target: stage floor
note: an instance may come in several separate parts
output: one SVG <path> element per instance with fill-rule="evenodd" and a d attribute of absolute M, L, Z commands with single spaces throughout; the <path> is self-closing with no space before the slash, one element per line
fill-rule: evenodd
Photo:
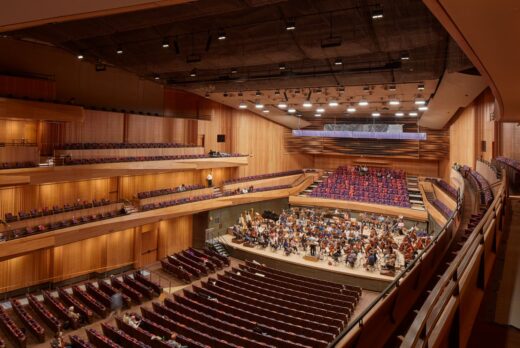
<path fill-rule="evenodd" d="M 310 268 L 315 270 L 331 272 L 354 277 L 387 282 L 391 282 L 394 278 L 394 277 L 379 274 L 379 270 L 368 271 L 361 267 L 352 268 L 348 266 L 343 262 L 336 265 L 329 265 L 328 260 L 310 261 L 304 259 L 302 254 L 292 254 L 289 256 L 284 255 L 282 249 L 274 252 L 269 248 L 263 249 L 256 247 L 247 247 L 242 244 L 233 243 L 232 240 L 233 236 L 228 234 L 227 234 L 220 237 L 220 241 L 223 242 L 232 248 L 251 254 L 251 259 L 254 259 L 254 255 L 265 257 Z"/>

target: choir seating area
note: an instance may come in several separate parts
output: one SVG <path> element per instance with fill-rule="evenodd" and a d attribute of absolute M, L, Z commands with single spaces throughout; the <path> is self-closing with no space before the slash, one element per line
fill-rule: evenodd
<path fill-rule="evenodd" d="M 386 168 L 368 167 L 339 167 L 308 194 L 312 197 L 365 202 L 379 204 L 398 206 L 407 208 L 411 207 L 409 200 L 405 172 L 401 170 L 394 170 Z"/>

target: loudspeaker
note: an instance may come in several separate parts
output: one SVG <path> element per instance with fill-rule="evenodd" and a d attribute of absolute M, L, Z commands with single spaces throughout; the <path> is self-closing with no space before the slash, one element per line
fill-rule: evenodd
<path fill-rule="evenodd" d="M 217 137 L 217 142 L 220 143 L 225 142 L 225 135 L 223 134 L 218 134 Z"/>

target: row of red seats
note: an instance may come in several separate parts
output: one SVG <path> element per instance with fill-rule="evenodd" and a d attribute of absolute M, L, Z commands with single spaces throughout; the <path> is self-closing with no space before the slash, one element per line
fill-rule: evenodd
<path fill-rule="evenodd" d="M 67 143 L 54 146 L 56 150 L 66 150 L 99 149 L 125 149 L 158 148 L 178 148 L 193 147 L 197 147 L 196 145 L 177 143 L 173 143 L 170 142 L 166 143 Z"/>
<path fill-rule="evenodd" d="M 224 185 L 237 183 L 257 180 L 261 180 L 271 178 L 287 176 L 301 174 L 305 173 L 304 172 L 303 170 L 290 170 L 292 171 L 288 171 L 272 173 L 242 177 L 235 179 L 231 179 L 224 181 Z"/>
<path fill-rule="evenodd" d="M 202 185 L 183 185 L 185 186 L 180 186 L 172 188 L 160 189 L 148 191 L 138 192 L 136 196 L 139 199 L 154 197 L 176 193 L 190 191 L 204 188 L 204 186 Z"/>
<path fill-rule="evenodd" d="M 24 325 L 40 342 L 45 342 L 45 331 L 43 327 L 35 320 L 33 318 L 25 309 L 20 303 L 17 299 L 11 299 L 10 302 L 14 311 L 18 316 Z"/>
<path fill-rule="evenodd" d="M 78 299 L 94 312 L 98 315 L 103 318 L 107 316 L 110 308 L 104 305 L 98 301 L 90 295 L 85 291 L 79 288 L 79 286 L 72 286 L 73 295 Z"/>
<path fill-rule="evenodd" d="M 95 214 L 78 217 L 74 217 L 70 219 L 32 226 L 6 231 L 1 236 L 3 240 L 9 240 L 21 238 L 37 234 L 48 232 L 55 230 L 103 220 L 114 218 L 125 214 L 123 209 L 116 211 L 112 211 L 105 213 Z"/>
<path fill-rule="evenodd" d="M 27 337 L 22 331 L 6 313 L 2 306 L 0 306 L 0 327 L 12 341 L 17 347 L 24 348 L 26 345 Z"/>
<path fill-rule="evenodd" d="M 40 317 L 47 327 L 48 327 L 54 332 L 61 331 L 63 324 L 51 311 L 47 310 L 41 302 L 37 300 L 35 296 L 31 294 L 28 294 L 27 297 L 29 305 L 36 314 Z"/>
<path fill-rule="evenodd" d="M 9 212 L 5 214 L 5 221 L 9 223 L 14 222 L 20 220 L 25 220 L 45 216 L 49 216 L 55 214 L 72 211 L 108 205 L 112 203 L 109 199 L 104 198 L 100 200 L 94 199 L 91 201 L 79 201 L 73 204 L 66 204 L 61 207 L 54 205 L 52 209 L 45 207 L 41 209 L 32 209 L 28 212 L 22 211 L 18 212 L 18 216 L 14 215 L 15 214 Z"/>
<path fill-rule="evenodd" d="M 26 161 L 24 162 L 4 162 L 0 163 L 0 170 L 6 169 L 10 169 L 29 168 L 38 167 L 39 165 L 38 163 L 30 161 Z"/>
<path fill-rule="evenodd" d="M 213 194 L 208 194 L 204 195 L 200 195 L 191 197 L 186 197 L 173 200 L 166 201 L 147 204 L 141 206 L 141 211 L 146 211 L 156 209 L 164 208 L 183 204 L 192 203 L 200 201 L 212 199 L 218 197 Z"/>
<path fill-rule="evenodd" d="M 217 253 L 212 253 L 207 250 L 199 251 L 191 248 L 178 253 L 168 256 L 166 260 L 161 261 L 162 268 L 167 272 L 173 275 L 179 279 L 188 283 L 192 281 L 215 272 L 230 264 L 227 258 L 220 256 L 218 257 L 214 255 Z"/>
<path fill-rule="evenodd" d="M 132 303 L 132 299 L 125 293 L 117 289 L 112 285 L 104 280 L 99 280 L 98 283 L 99 290 L 107 295 L 111 297 L 112 296 L 117 293 L 120 293 L 122 297 L 123 301 L 123 305 L 128 308 L 130 307 Z M 89 290 L 87 287 L 87 291 Z"/>
<path fill-rule="evenodd" d="M 112 286 L 120 291 L 124 294 L 131 298 L 133 302 L 137 304 L 141 304 L 142 303 L 144 299 L 144 295 L 127 284 L 113 276 L 110 278 L 110 282 Z"/>
<path fill-rule="evenodd" d="M 123 347 L 119 345 L 110 340 L 109 338 L 100 333 L 96 330 L 92 328 L 87 328 L 86 331 L 89 342 L 91 343 L 98 348 L 121 348 Z"/>
<path fill-rule="evenodd" d="M 124 347 L 137 348 L 150 348 L 150 346 L 139 340 L 127 334 L 123 331 L 107 323 L 101 323 L 103 334 L 113 342 L 119 345 Z"/>
<path fill-rule="evenodd" d="M 68 338 L 70 338 L 70 342 L 72 347 L 75 348 L 96 348 L 95 346 L 88 342 L 84 340 L 80 337 L 76 335 L 72 335 Z"/>
<path fill-rule="evenodd" d="M 44 302 L 62 321 L 64 323 L 63 328 L 72 327 L 70 328 L 76 329 L 80 327 L 80 321 L 75 319 L 70 318 L 68 314 L 68 310 L 59 300 L 54 298 L 51 294 L 50 291 L 44 290 L 42 294 L 44 298 Z"/>
<path fill-rule="evenodd" d="M 201 154 L 199 155 L 180 155 L 158 156 L 136 156 L 118 157 L 96 158 L 91 158 L 87 159 L 83 158 L 75 159 L 69 157 L 65 157 L 63 164 L 66 165 L 81 165 L 111 163 L 135 162 L 150 161 L 180 160 L 197 159 L 210 158 L 214 158 L 217 156 L 210 156 L 206 154 Z M 235 154 L 231 154 L 227 155 L 221 155 L 216 157 L 228 158 L 231 157 L 242 157 L 245 155 Z"/>

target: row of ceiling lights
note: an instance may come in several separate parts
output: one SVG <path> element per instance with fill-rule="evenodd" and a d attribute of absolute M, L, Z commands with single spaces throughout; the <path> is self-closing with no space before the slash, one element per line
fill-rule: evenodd
<path fill-rule="evenodd" d="M 293 107 L 289 107 L 286 102 L 279 102 L 277 106 L 280 109 L 284 110 L 287 109 L 288 114 L 293 114 L 298 111 Z M 426 104 L 426 100 L 422 99 L 416 99 L 414 103 L 418 106 L 418 111 L 423 111 L 427 111 L 428 107 Z M 315 116 L 320 118 L 325 111 L 324 106 L 317 106 Z M 269 113 L 270 111 L 264 108 L 263 104 L 259 102 L 255 103 L 255 108 L 261 110 L 265 113 Z M 363 107 L 367 107 L 370 103 L 365 99 L 361 99 L 356 105 Z M 353 103 L 347 107 L 346 112 L 351 114 L 357 111 Z M 334 108 L 340 105 L 336 100 L 330 100 L 328 106 Z M 307 100 L 302 105 L 303 107 L 308 109 L 312 107 L 312 103 Z M 407 115 L 414 117 L 419 116 L 417 111 L 410 111 Z M 396 117 L 401 117 L 406 114 L 402 111 L 398 111 L 394 113 Z M 241 109 L 247 109 L 247 105 L 245 102 L 241 102 L 238 107 Z M 399 105 L 400 101 L 396 99 L 390 101 L 390 105 Z M 378 117 L 381 115 L 379 111 L 375 111 L 370 114 L 374 117 Z"/>

